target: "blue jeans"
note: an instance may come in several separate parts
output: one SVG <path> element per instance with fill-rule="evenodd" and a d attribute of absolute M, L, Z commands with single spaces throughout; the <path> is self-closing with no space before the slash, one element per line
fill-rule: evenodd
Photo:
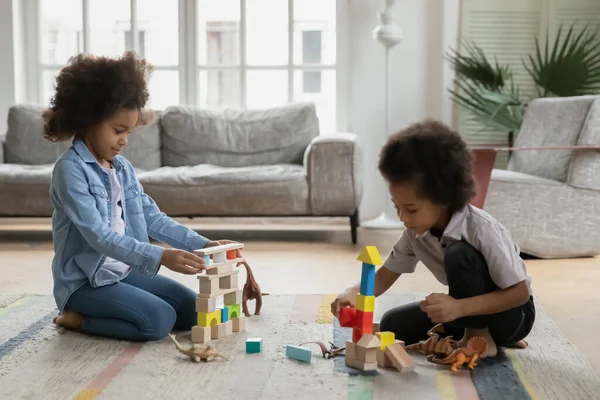
<path fill-rule="evenodd" d="M 197 293 L 180 283 L 162 275 L 157 275 L 153 278 L 148 277 L 132 270 L 125 279 L 117 283 L 95 288 L 88 283 L 77 290 L 68 301 L 66 309 L 84 315 L 83 332 L 93 335 L 131 341 L 149 341 L 162 339 L 172 330 L 190 330 L 192 326 L 197 325 L 197 315 L 195 311 L 195 301 Z"/>

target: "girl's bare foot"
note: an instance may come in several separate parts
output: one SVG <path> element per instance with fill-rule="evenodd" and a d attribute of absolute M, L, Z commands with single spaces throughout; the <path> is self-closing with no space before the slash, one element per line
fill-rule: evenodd
<path fill-rule="evenodd" d="M 462 347 L 466 347 L 469 339 L 478 336 L 486 339 L 487 343 L 487 351 L 480 355 L 480 358 L 491 357 L 495 357 L 497 354 L 497 348 L 496 344 L 492 338 L 488 328 L 480 329 L 466 328 L 463 338 L 458 342 L 456 344 L 455 348 Z"/>
<path fill-rule="evenodd" d="M 82 331 L 82 326 L 84 318 L 83 315 L 71 311 L 67 311 L 60 314 L 54 318 L 53 322 L 57 325 L 67 329 L 78 331 Z"/>

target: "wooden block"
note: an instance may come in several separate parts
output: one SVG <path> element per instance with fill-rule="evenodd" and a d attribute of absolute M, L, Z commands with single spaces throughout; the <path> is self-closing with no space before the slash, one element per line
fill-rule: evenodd
<path fill-rule="evenodd" d="M 353 307 L 343 307 L 340 309 L 339 316 L 339 320 L 340 326 L 345 327 L 354 327 L 356 320 L 356 309 Z"/>
<path fill-rule="evenodd" d="M 224 263 L 226 260 L 226 255 L 225 251 L 223 251 L 221 252 L 213 253 L 212 256 L 213 262 L 216 263 Z"/>
<path fill-rule="evenodd" d="M 232 289 L 221 289 L 213 294 L 201 293 L 198 294 L 198 297 L 205 298 L 211 298 L 223 295 L 237 291 L 240 288 L 234 288 Z M 215 281 L 216 283 L 216 280 L 212 280 Z"/>
<path fill-rule="evenodd" d="M 217 294 L 220 290 L 219 286 L 219 282 L 215 279 L 214 280 L 206 279 L 202 279 L 198 281 L 200 281 L 199 290 L 200 294 L 204 294 L 213 295 Z"/>
<path fill-rule="evenodd" d="M 219 274 L 209 274 L 210 270 L 209 272 L 208 270 L 206 274 L 199 274 L 197 275 L 197 279 L 201 281 L 212 280 L 214 280 L 233 275 L 237 275 L 239 274 L 239 270 L 235 270 L 231 269 L 231 270 L 223 272 Z"/>
<path fill-rule="evenodd" d="M 381 344 L 380 349 L 384 351 L 387 346 L 395 343 L 395 334 L 396 333 L 387 331 L 385 332 L 377 332 L 376 335 L 379 340 L 380 340 Z"/>
<path fill-rule="evenodd" d="M 377 361 L 377 353 L 378 349 L 376 348 L 365 348 L 358 346 L 356 348 L 356 359 L 359 361 L 367 363 L 376 363 Z"/>
<path fill-rule="evenodd" d="M 238 290 L 238 291 L 230 293 L 224 295 L 224 304 L 227 305 L 237 305 L 241 304 L 242 300 L 242 290 Z"/>
<path fill-rule="evenodd" d="M 239 316 L 239 317 L 230 319 L 232 322 L 233 332 L 241 332 L 245 331 L 245 317 L 243 316 Z"/>
<path fill-rule="evenodd" d="M 375 296 L 372 295 L 370 296 L 359 294 L 358 295 L 357 293 L 355 302 L 356 308 L 356 309 L 365 312 L 374 312 L 375 304 Z"/>
<path fill-rule="evenodd" d="M 232 332 L 232 322 L 233 321 L 229 320 L 225 322 L 220 324 L 211 326 L 211 338 L 214 339 L 221 339 L 231 334 Z"/>
<path fill-rule="evenodd" d="M 262 350 L 262 338 L 248 338 L 246 341 L 246 353 L 260 353 Z"/>
<path fill-rule="evenodd" d="M 211 259 L 210 255 L 207 255 L 203 256 L 205 263 L 206 266 L 208 267 L 211 263 Z"/>
<path fill-rule="evenodd" d="M 356 312 L 356 319 L 355 326 L 361 328 L 364 334 L 368 334 L 366 333 L 373 334 L 373 324 L 374 312 L 365 312 L 358 310 Z"/>
<path fill-rule="evenodd" d="M 227 322 L 230 318 L 229 317 L 229 310 L 228 306 L 223 306 L 225 307 L 221 308 L 221 323 Z"/>
<path fill-rule="evenodd" d="M 388 345 L 385 350 L 386 355 L 390 358 L 392 362 L 398 371 L 403 372 L 408 372 L 414 370 L 415 366 L 414 362 L 408 354 L 401 343 L 395 343 L 392 345 Z"/>
<path fill-rule="evenodd" d="M 232 244 L 219 245 L 221 246 L 206 247 L 202 249 L 198 249 L 193 251 L 195 253 L 201 256 L 208 255 L 229 250 L 237 249 L 241 249 L 245 247 L 243 243 L 230 243 Z"/>
<path fill-rule="evenodd" d="M 389 368 L 394 367 L 394 365 L 390 357 L 386 354 L 384 350 L 377 350 L 377 363 L 378 367 L 383 368 Z"/>
<path fill-rule="evenodd" d="M 303 347 L 291 345 L 287 345 L 286 350 L 286 357 L 309 363 L 312 361 L 312 351 L 309 349 Z"/>
<path fill-rule="evenodd" d="M 236 304 L 234 305 L 227 305 L 229 319 L 237 318 L 241 316 L 241 306 L 240 304 Z"/>
<path fill-rule="evenodd" d="M 208 266 L 206 270 L 207 272 L 220 267 L 225 266 L 229 266 L 232 268 L 238 264 L 239 263 L 244 261 L 244 259 L 242 258 L 238 258 L 234 260 L 225 260 L 225 262 L 219 263 L 214 263 L 214 262 Z"/>
<path fill-rule="evenodd" d="M 381 343 L 378 337 L 374 335 L 370 334 L 364 334 L 361 338 L 356 344 L 357 347 L 359 347 L 367 349 L 376 349 L 380 347 Z"/>
<path fill-rule="evenodd" d="M 221 320 L 221 311 L 222 310 L 218 309 L 213 312 L 208 313 L 204 312 L 199 312 L 197 313 L 198 325 L 203 327 L 220 324 Z"/>
<path fill-rule="evenodd" d="M 238 275 L 236 274 L 234 275 L 230 275 L 219 278 L 219 288 L 222 289 L 233 289 L 233 288 L 237 289 L 238 287 Z"/>
<path fill-rule="evenodd" d="M 216 311 L 216 298 L 205 298 L 197 297 L 196 300 L 196 312 L 200 312 L 209 313 Z"/>
<path fill-rule="evenodd" d="M 377 364 L 376 362 L 372 363 L 367 363 L 354 359 L 350 359 L 346 358 L 345 362 L 346 366 L 364 371 L 372 371 L 377 370 Z"/>
<path fill-rule="evenodd" d="M 209 326 L 193 326 L 191 332 L 191 341 L 194 343 L 206 343 L 210 341 L 211 339 L 211 327 Z"/>
<path fill-rule="evenodd" d="M 375 266 L 370 264 L 364 263 L 363 261 L 360 289 L 360 294 L 368 296 L 374 296 L 375 274 Z"/>
<path fill-rule="evenodd" d="M 363 330 L 359 327 L 355 327 L 357 326 L 353 327 L 353 335 L 352 339 L 354 343 L 356 343 L 360 340 L 363 335 Z"/>
<path fill-rule="evenodd" d="M 352 342 L 346 342 L 345 358 L 345 362 L 346 366 L 357 369 L 365 371 L 376 370 L 377 368 L 377 363 L 368 363 L 362 362 L 356 359 L 357 351 L 356 344 Z"/>
<path fill-rule="evenodd" d="M 234 270 L 234 265 L 232 264 L 221 264 L 217 266 L 206 270 L 206 274 L 209 275 L 220 275 Z"/>
<path fill-rule="evenodd" d="M 376 246 L 366 246 L 356 259 L 359 261 L 372 265 L 381 265 L 383 262 Z"/>

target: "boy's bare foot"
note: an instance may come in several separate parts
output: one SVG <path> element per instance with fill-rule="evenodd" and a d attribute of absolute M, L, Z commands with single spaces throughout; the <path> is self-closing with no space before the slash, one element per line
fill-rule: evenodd
<path fill-rule="evenodd" d="M 497 348 L 496 344 L 492 338 L 488 328 L 480 329 L 466 328 L 463 338 L 458 342 L 456 343 L 455 348 L 462 347 L 466 347 L 468 340 L 476 336 L 486 339 L 487 343 L 487 351 L 480 355 L 480 358 L 493 357 L 497 356 Z"/>
<path fill-rule="evenodd" d="M 528 347 L 528 341 L 525 339 L 521 340 L 519 340 L 519 341 L 508 345 L 505 347 L 519 349 L 524 349 Z"/>
<path fill-rule="evenodd" d="M 71 311 L 67 311 L 60 314 L 54 318 L 53 322 L 57 325 L 67 329 L 78 331 L 82 331 L 82 326 L 84 318 L 83 315 Z"/>

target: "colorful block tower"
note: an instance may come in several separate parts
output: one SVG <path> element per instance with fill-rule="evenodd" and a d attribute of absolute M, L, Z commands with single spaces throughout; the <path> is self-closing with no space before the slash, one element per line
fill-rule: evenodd
<path fill-rule="evenodd" d="M 357 258 L 358 261 L 362 261 L 362 273 L 361 278 L 360 291 L 355 300 L 356 312 L 353 329 L 353 342 L 357 343 L 364 334 L 373 334 L 373 321 L 375 301 L 374 291 L 375 281 L 375 266 L 383 263 L 377 247 L 373 246 L 366 246 Z"/>
<path fill-rule="evenodd" d="M 197 275 L 199 282 L 199 293 L 196 299 L 197 325 L 192 328 L 192 343 L 205 343 L 213 339 L 220 339 L 234 332 L 240 332 L 245 330 L 245 321 L 241 311 L 242 291 L 238 286 L 238 276 L 239 270 L 234 266 L 243 261 L 240 251 L 244 246 L 241 242 L 223 245 L 193 251 L 204 258 L 207 266 L 206 271 Z M 219 296 L 224 296 L 224 305 L 221 309 L 216 307 L 216 301 Z"/>

